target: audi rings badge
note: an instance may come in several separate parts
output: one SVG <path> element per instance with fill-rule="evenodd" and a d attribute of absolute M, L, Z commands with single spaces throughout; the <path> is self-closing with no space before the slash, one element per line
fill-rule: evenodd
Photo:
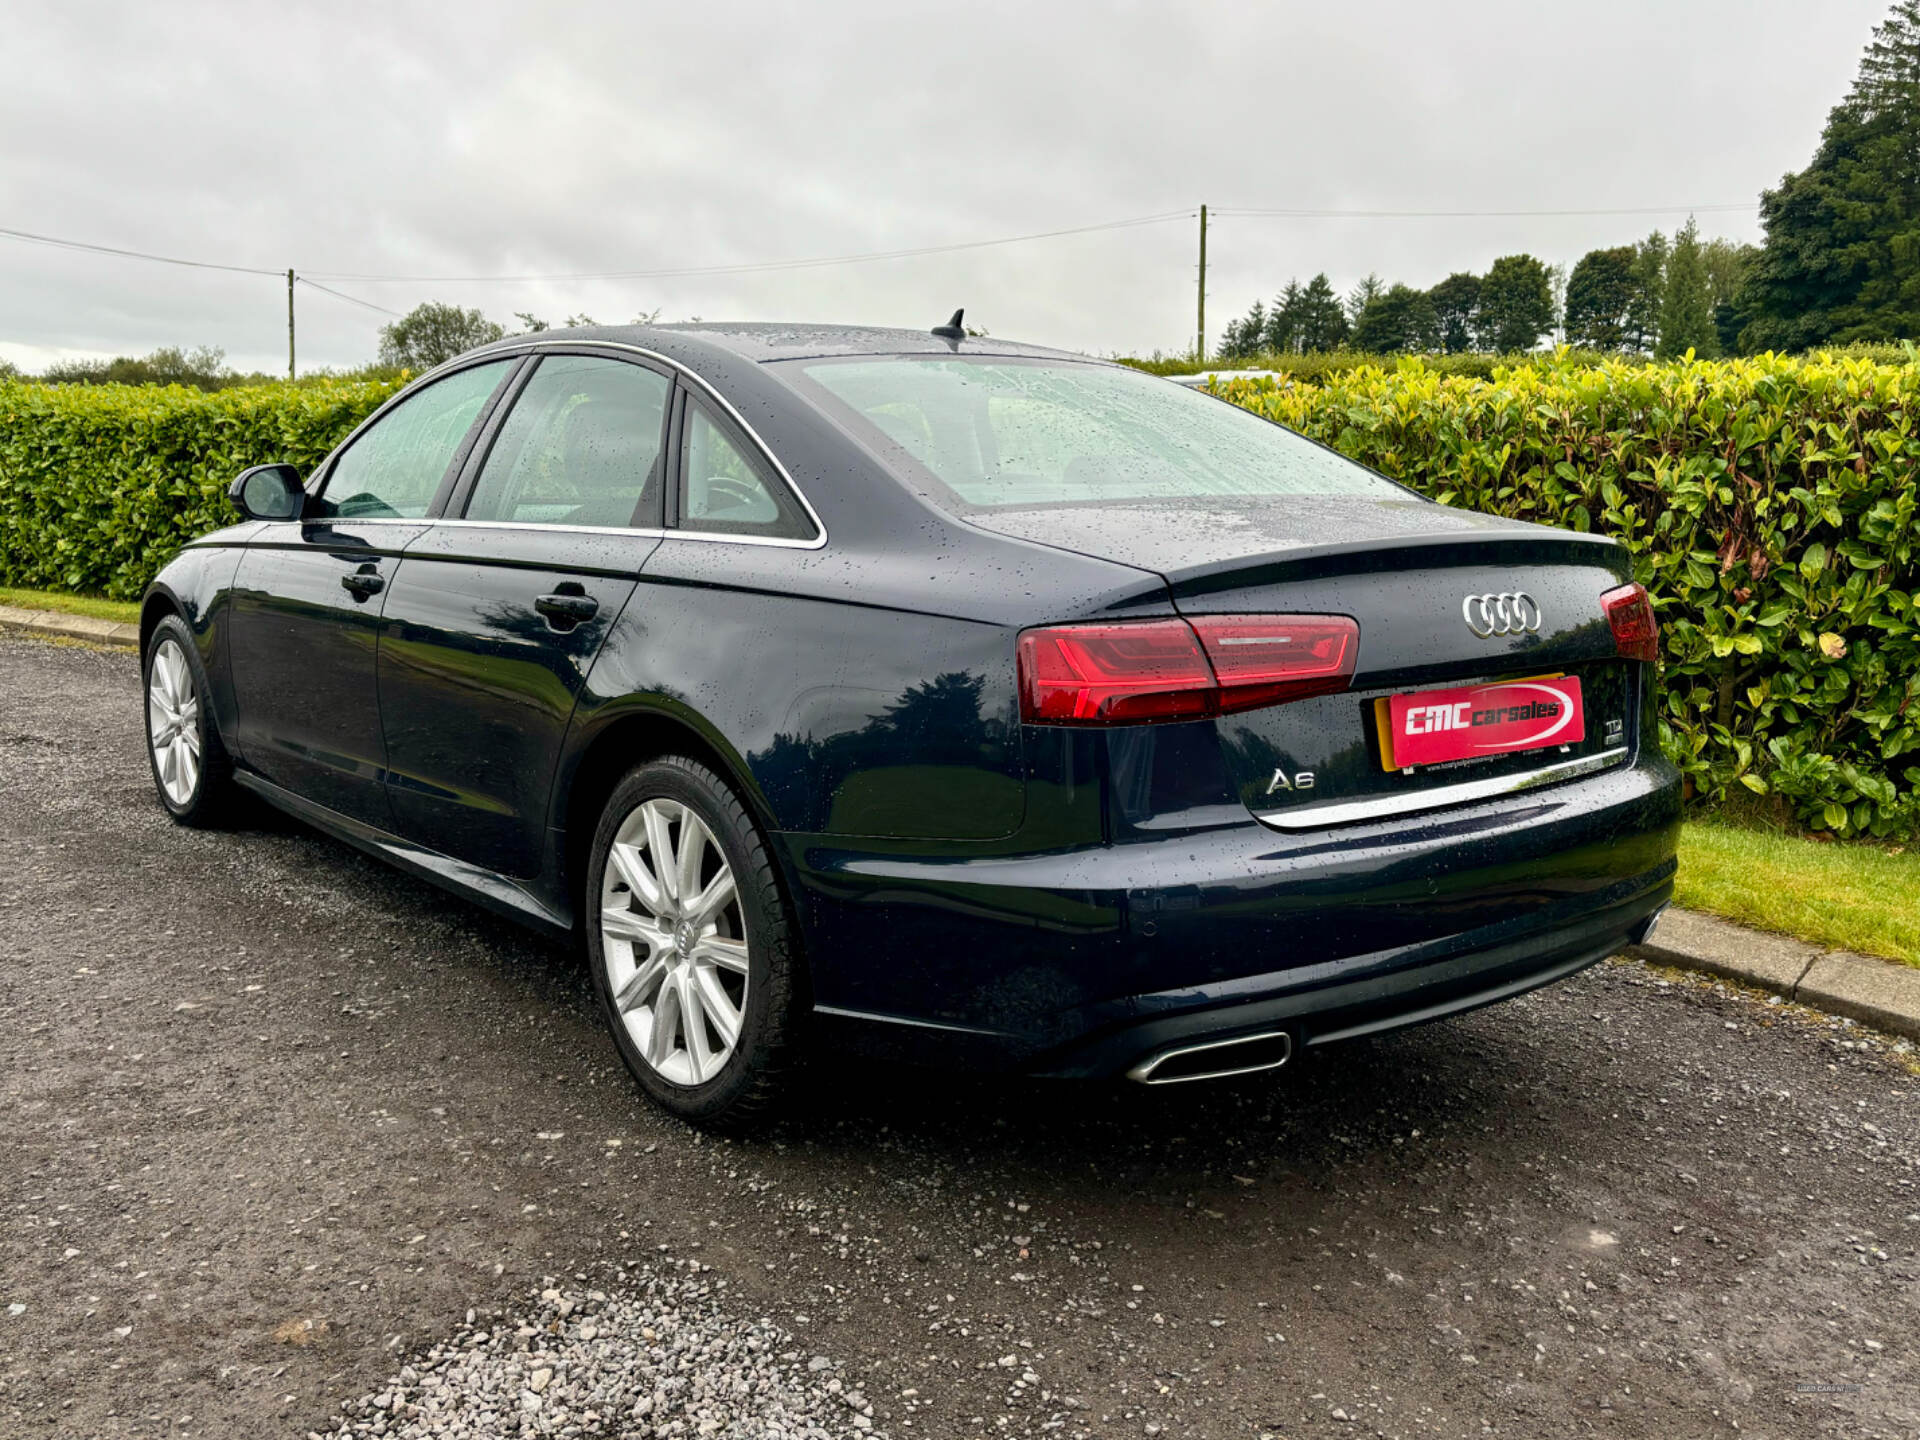
<path fill-rule="evenodd" d="M 1527 592 L 1504 592 L 1500 593 L 1469 594 L 1462 602 L 1462 615 L 1471 632 L 1482 639 L 1538 632 L 1542 621 L 1542 611 L 1537 601 Z"/>

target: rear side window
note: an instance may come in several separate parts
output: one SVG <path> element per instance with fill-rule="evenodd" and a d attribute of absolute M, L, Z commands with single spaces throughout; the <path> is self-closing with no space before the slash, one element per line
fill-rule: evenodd
<path fill-rule="evenodd" d="M 500 428 L 464 514 L 469 520 L 621 528 L 652 521 L 660 486 L 662 441 L 671 381 L 650 369 L 621 361 L 585 356 L 543 357 Z"/>
<path fill-rule="evenodd" d="M 987 357 L 813 361 L 801 367 L 827 409 L 869 435 L 898 445 L 937 484 L 923 487 L 930 498 L 955 509 L 1085 504 L 1132 500 L 1331 494 L 1405 497 L 1401 488 L 1306 438 L 1204 394 L 1132 370 L 1102 365 Z"/>
<path fill-rule="evenodd" d="M 484 404 L 515 361 L 508 359 L 462 369 L 408 396 L 360 435 L 333 465 L 323 496 L 332 514 L 344 517 L 381 518 L 419 518 L 426 514 L 450 466 Z"/>
<path fill-rule="evenodd" d="M 786 487 L 696 400 L 688 399 L 683 430 L 679 514 L 681 527 L 692 531 L 808 540 L 818 532 Z"/>

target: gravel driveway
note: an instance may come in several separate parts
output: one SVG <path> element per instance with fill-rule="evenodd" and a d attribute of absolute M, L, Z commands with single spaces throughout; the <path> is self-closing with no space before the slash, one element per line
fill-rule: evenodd
<path fill-rule="evenodd" d="M 1309 1057 L 1276 1077 L 1154 1090 L 996 1082 L 824 1063 L 807 1080 L 793 1119 L 753 1144 L 706 1139 L 650 1110 L 620 1070 L 575 957 L 286 821 L 213 835 L 175 829 L 153 800 L 140 742 L 137 668 L 130 656 L 0 638 L 0 1435 L 260 1436 L 317 1433 L 1004 1436 L 1908 1436 L 1920 1430 L 1916 1085 L 1908 1052 L 1848 1026 L 1623 962 L 1474 1016 Z"/>

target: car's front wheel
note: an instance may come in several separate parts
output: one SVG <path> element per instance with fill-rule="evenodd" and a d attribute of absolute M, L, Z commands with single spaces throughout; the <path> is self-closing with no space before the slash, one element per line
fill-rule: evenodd
<path fill-rule="evenodd" d="M 694 1123 L 737 1128 L 771 1108 L 792 1049 L 795 1025 L 795 952 L 775 866 L 751 817 L 726 783 L 697 760 L 673 755 L 637 766 L 616 786 L 602 813 L 592 845 L 585 906 L 588 948 L 594 980 L 621 1056 L 645 1091 L 668 1110 Z"/>
<path fill-rule="evenodd" d="M 171 615 L 158 623 L 148 641 L 145 657 L 145 708 L 150 759 L 158 796 L 175 821 L 201 827 L 228 817 L 236 796 L 231 764 L 210 711 L 210 687 L 190 630 L 180 618 Z"/>

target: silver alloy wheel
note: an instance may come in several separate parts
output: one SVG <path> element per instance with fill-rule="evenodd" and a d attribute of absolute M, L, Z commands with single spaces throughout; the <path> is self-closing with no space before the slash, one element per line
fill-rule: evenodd
<path fill-rule="evenodd" d="M 715 1078 L 736 1050 L 745 1013 L 748 982 L 748 939 L 735 878 L 712 832 L 693 810 L 675 800 L 647 799 L 625 817 L 614 837 L 601 880 L 601 939 L 609 989 L 635 1048 L 652 1069 L 671 1083 L 691 1087 Z"/>
<path fill-rule="evenodd" d="M 194 795 L 201 769 L 201 741 L 199 705 L 193 674 L 184 651 L 176 641 L 166 637 L 155 650 L 150 667 L 148 690 L 148 715 L 150 739 L 156 773 L 167 798 L 177 805 L 185 806 Z"/>

